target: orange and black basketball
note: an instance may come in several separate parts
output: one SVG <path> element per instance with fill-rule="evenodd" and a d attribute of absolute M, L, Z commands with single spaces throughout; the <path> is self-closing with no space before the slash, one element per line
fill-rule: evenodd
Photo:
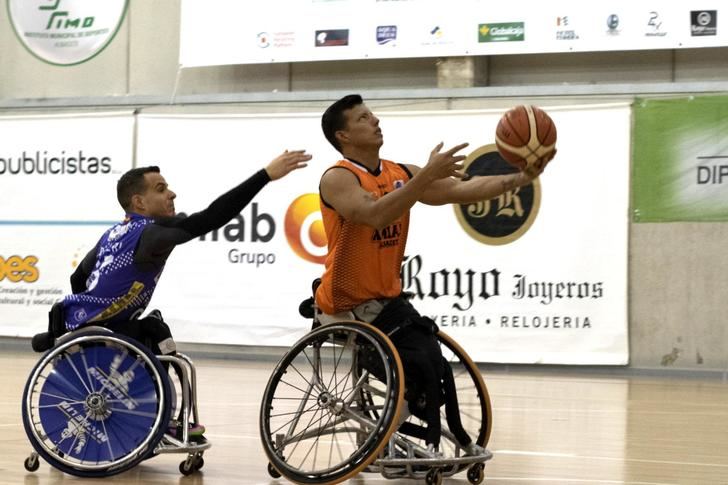
<path fill-rule="evenodd" d="M 555 148 L 557 134 L 554 122 L 546 112 L 535 106 L 522 105 L 513 108 L 506 112 L 499 121 L 496 131 L 496 144 L 499 152 L 504 159 L 520 170 L 524 169 L 537 161 L 548 157 Z"/>

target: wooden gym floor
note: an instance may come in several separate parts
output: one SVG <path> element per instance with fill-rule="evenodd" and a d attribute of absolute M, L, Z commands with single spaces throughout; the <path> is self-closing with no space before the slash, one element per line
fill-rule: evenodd
<path fill-rule="evenodd" d="M 486 484 L 728 484 L 728 384 L 715 380 L 598 376 L 581 372 L 564 374 L 551 369 L 539 373 L 490 371 L 484 373 L 494 408 L 494 427 L 488 447 L 495 455 L 485 468 Z M 129 472 L 102 480 L 77 478 L 58 472 L 42 461 L 38 472 L 27 473 L 22 464 L 31 449 L 21 423 L 20 402 L 25 381 L 38 356 L 29 351 L 3 350 L 0 355 L 0 484 L 48 485 L 53 484 L 174 484 L 185 485 L 286 483 L 269 477 L 258 433 L 258 413 L 261 394 L 274 364 L 270 362 L 230 360 L 197 359 L 201 419 L 208 429 L 206 435 L 214 446 L 205 453 L 205 466 L 201 473 L 186 477 L 179 474 L 177 467 L 184 455 L 162 455 L 147 461 Z M 380 475 L 361 474 L 352 483 L 415 483 L 408 480 L 385 481 Z M 468 483 L 463 474 L 448 480 L 444 483 Z"/>

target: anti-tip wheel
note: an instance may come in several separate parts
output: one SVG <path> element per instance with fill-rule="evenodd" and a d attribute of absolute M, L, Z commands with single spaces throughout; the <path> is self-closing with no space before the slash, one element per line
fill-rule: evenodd
<path fill-rule="evenodd" d="M 30 456 L 24 460 L 24 465 L 25 469 L 29 472 L 34 472 L 38 470 L 39 466 L 39 460 L 37 455 L 33 456 Z"/>
<path fill-rule="evenodd" d="M 188 459 L 183 461 L 182 461 L 179 466 L 179 470 L 182 475 L 188 476 L 192 474 L 195 470 L 195 467 L 192 460 Z"/>
<path fill-rule="evenodd" d="M 442 485 L 442 470 L 438 468 L 434 468 L 427 472 L 425 479 L 427 485 Z"/>
<path fill-rule="evenodd" d="M 271 463 L 268 463 L 267 470 L 269 474 L 271 477 L 276 479 L 281 477 L 281 474 L 275 468 Z"/>
<path fill-rule="evenodd" d="M 479 485 L 484 479 L 484 463 L 476 463 L 469 468 L 467 474 L 467 478 L 470 483 L 474 485 Z"/>

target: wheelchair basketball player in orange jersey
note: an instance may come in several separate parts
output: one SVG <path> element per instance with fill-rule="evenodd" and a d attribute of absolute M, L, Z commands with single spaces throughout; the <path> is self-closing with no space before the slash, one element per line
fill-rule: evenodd
<path fill-rule="evenodd" d="M 452 370 L 442 355 L 436 336 L 438 326 L 430 319 L 420 315 L 401 291 L 400 270 L 407 239 L 410 208 L 418 201 L 432 206 L 453 203 L 464 204 L 491 199 L 530 182 L 542 172 L 554 153 L 521 172 L 504 175 L 476 177 L 463 181 L 462 162 L 466 157 L 458 153 L 469 145 L 465 142 L 442 152 L 443 142 L 434 147 L 425 166 L 393 162 L 379 157 L 384 138 L 378 119 L 364 103 L 360 95 L 347 95 L 331 105 L 322 116 L 322 129 L 328 140 L 344 157 L 324 172 L 320 182 L 321 209 L 328 245 L 324 272 L 315 294 L 318 321 L 324 324 L 345 320 L 358 320 L 370 323 L 388 335 L 401 357 L 405 375 L 407 410 L 427 424 L 425 442 L 433 457 L 437 456 L 441 435 L 439 407 L 444 402 L 448 426 L 467 455 L 476 455 L 483 451 L 464 430 L 461 422 Z"/>

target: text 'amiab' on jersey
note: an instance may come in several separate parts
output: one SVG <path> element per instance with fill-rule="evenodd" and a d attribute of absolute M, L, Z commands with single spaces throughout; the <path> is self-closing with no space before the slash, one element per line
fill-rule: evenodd
<path fill-rule="evenodd" d="M 374 241 L 378 241 L 380 249 L 382 248 L 399 245 L 402 232 L 402 224 L 401 223 L 395 223 L 380 230 L 374 229 L 372 240 Z"/>
<path fill-rule="evenodd" d="M 379 229 L 366 225 L 353 223 L 345 219 L 321 196 L 321 212 L 328 242 L 328 250 L 322 282 L 316 294 L 316 301 L 323 311 L 330 314 L 346 311 L 368 300 L 380 298 L 391 298 L 399 295 L 401 291 L 400 269 L 406 245 L 409 221 L 409 210 L 386 227 Z M 377 199 L 403 186 L 412 176 L 404 165 L 381 159 L 378 169 L 372 172 L 361 164 L 351 160 L 341 160 L 329 169 L 346 169 L 355 175 L 363 189 Z"/>

